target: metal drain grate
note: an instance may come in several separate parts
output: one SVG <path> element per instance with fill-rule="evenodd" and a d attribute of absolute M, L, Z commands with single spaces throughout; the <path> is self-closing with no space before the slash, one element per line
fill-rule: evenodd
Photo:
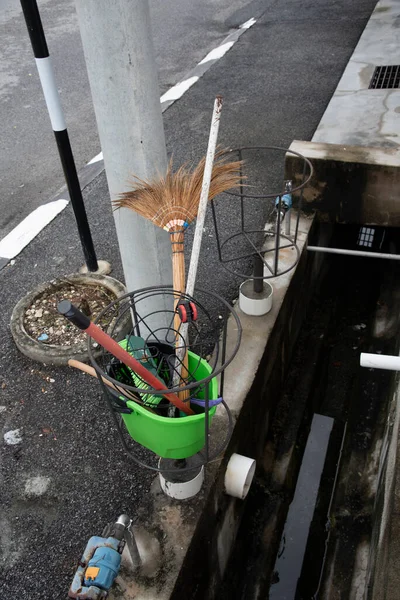
<path fill-rule="evenodd" d="M 375 68 L 373 75 L 370 82 L 369 89 L 394 89 L 400 87 L 400 65 L 390 65 L 388 66 L 379 66 Z"/>

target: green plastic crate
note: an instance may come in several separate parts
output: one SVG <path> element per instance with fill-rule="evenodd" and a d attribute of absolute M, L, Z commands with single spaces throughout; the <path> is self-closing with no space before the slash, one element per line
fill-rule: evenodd
<path fill-rule="evenodd" d="M 131 400 L 127 400 L 126 404 L 132 410 L 132 414 L 122 414 L 123 421 L 130 435 L 136 442 L 149 449 L 159 456 L 165 458 L 182 459 L 193 455 L 200 451 L 205 445 L 205 420 L 204 409 L 193 404 L 192 409 L 202 411 L 192 416 L 182 416 L 178 418 L 170 418 L 157 415 Z M 212 369 L 206 361 L 188 350 L 188 363 L 189 371 L 193 372 L 195 378 L 198 382 L 210 375 Z M 209 399 L 214 400 L 218 398 L 218 386 L 217 379 L 213 377 L 208 384 L 209 388 Z M 199 390 L 198 394 L 193 388 L 192 395 L 204 400 L 204 389 Z M 209 409 L 209 424 L 216 411 L 216 406 Z"/>

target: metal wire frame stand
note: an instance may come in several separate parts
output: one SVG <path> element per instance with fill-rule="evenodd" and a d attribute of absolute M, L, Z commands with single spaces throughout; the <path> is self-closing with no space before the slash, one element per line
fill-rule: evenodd
<path fill-rule="evenodd" d="M 254 261 L 262 262 L 263 268 L 260 274 L 259 264 L 256 268 L 253 277 L 255 282 L 265 280 L 285 274 L 294 268 L 298 262 L 300 256 L 300 252 L 297 244 L 300 214 L 304 189 L 309 182 L 313 174 L 313 168 L 311 162 L 304 156 L 292 150 L 277 146 L 264 146 L 260 147 L 243 147 L 230 150 L 229 153 L 236 153 L 238 160 L 246 162 L 245 153 L 258 152 L 273 152 L 289 154 L 297 157 L 302 163 L 302 172 L 300 184 L 290 188 L 290 194 L 298 196 L 294 236 L 281 234 L 282 216 L 284 210 L 283 199 L 288 190 L 280 190 L 266 194 L 251 194 L 247 192 L 249 182 L 243 179 L 244 185 L 240 187 L 239 192 L 225 192 L 229 195 L 240 199 L 240 230 L 222 240 L 221 235 L 221 227 L 219 227 L 215 200 L 211 202 L 212 213 L 216 237 L 219 259 L 222 265 L 227 271 L 236 276 L 247 279 L 249 274 L 243 273 L 230 266 L 230 263 L 238 262 L 253 257 Z M 259 247 L 251 240 L 251 235 L 269 236 L 265 229 L 247 229 L 245 225 L 246 202 L 250 200 L 266 200 L 271 199 L 276 200 L 277 217 L 273 234 L 275 238 L 273 248 L 264 248 L 265 242 Z M 252 249 L 245 254 L 232 256 L 224 250 L 229 242 L 237 238 L 244 238 Z M 296 252 L 295 260 L 290 266 L 284 269 L 279 270 L 280 252 L 288 248 L 294 248 Z M 266 255 L 274 253 L 272 264 L 267 261 Z M 245 175 L 241 167 L 241 177 Z M 289 243 L 281 243 L 281 239 Z"/>
<path fill-rule="evenodd" d="M 162 396 L 167 393 L 189 390 L 193 393 L 203 390 L 204 397 L 204 447 L 201 452 L 202 458 L 196 466 L 201 467 L 215 460 L 227 448 L 233 427 L 232 415 L 226 402 L 222 399 L 221 404 L 227 416 L 227 431 L 223 441 L 210 453 L 210 432 L 209 428 L 210 400 L 209 382 L 219 376 L 219 396 L 223 397 L 225 369 L 232 361 L 239 349 L 242 331 L 240 321 L 232 307 L 220 295 L 196 287 L 195 294 L 206 298 L 202 302 L 185 294 L 173 290 L 171 286 L 154 286 L 128 293 L 114 301 L 99 314 L 95 322 L 100 325 L 113 337 L 129 311 L 131 318 L 130 326 L 126 330 L 126 340 L 132 335 L 142 336 L 146 331 L 145 350 L 149 357 L 154 358 L 152 347 L 157 344 L 172 345 L 178 338 L 183 344 L 179 329 L 175 329 L 176 305 L 183 302 L 187 305 L 194 303 L 198 313 L 198 320 L 190 323 L 189 341 L 185 350 L 195 351 L 200 358 L 212 348 L 211 371 L 208 376 L 199 380 L 194 380 L 196 367 L 189 372 L 189 383 L 181 379 L 180 385 L 159 390 L 150 387 L 141 379 L 139 387 L 118 380 L 111 376 L 108 367 L 113 357 L 104 349 L 96 359 L 93 353 L 96 349 L 92 340 L 88 338 L 88 351 L 91 362 L 96 372 L 107 405 L 110 411 L 122 445 L 128 457 L 140 466 L 157 472 L 168 473 L 177 470 L 156 467 L 140 459 L 132 450 L 131 445 L 127 441 L 127 433 L 123 429 L 121 416 L 117 414 L 109 386 L 104 383 L 104 379 L 108 380 L 122 396 L 127 397 L 133 394 L 137 396 Z M 229 315 L 235 320 L 235 331 L 236 337 L 227 357 L 227 325 Z M 223 313 L 223 318 L 217 322 L 222 325 L 222 333 L 206 306 L 207 301 L 218 305 L 218 314 Z M 178 369 L 174 354 L 170 354 L 165 363 L 172 372 L 179 371 L 184 378 L 183 367 Z M 153 310 L 143 312 L 144 304 L 149 302 L 158 304 Z M 185 468 L 179 467 L 180 472 L 193 471 L 193 466 Z M 202 329 L 206 329 L 206 336 L 202 340 Z M 161 326 L 154 326 L 155 321 L 162 322 Z"/>

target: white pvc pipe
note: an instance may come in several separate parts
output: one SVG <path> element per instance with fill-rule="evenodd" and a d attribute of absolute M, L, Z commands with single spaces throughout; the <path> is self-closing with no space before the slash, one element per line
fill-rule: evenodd
<path fill-rule="evenodd" d="M 242 312 L 251 316 L 262 316 L 266 314 L 271 310 L 273 301 L 273 288 L 271 284 L 267 282 L 263 282 L 263 292 L 256 294 L 253 292 L 254 280 L 250 279 L 241 284 L 239 290 L 239 306 Z M 251 294 L 247 293 L 250 289 Z"/>
<path fill-rule="evenodd" d="M 198 474 L 192 479 L 188 481 L 178 482 L 172 482 L 166 479 L 160 471 L 159 475 L 160 485 L 165 494 L 177 500 L 182 500 L 191 498 L 197 494 L 201 489 L 204 479 L 204 467 L 202 466 Z"/>
<path fill-rule="evenodd" d="M 248 457 L 235 453 L 233 453 L 228 463 L 224 479 L 225 491 L 228 495 L 241 499 L 245 499 L 249 490 L 255 473 L 256 461 Z"/>
<path fill-rule="evenodd" d="M 384 369 L 396 371 L 400 371 L 400 356 L 383 355 L 367 353 L 361 353 L 360 358 L 360 366 L 370 368 Z"/>
<path fill-rule="evenodd" d="M 363 251 L 343 249 L 339 248 L 335 248 L 316 246 L 307 246 L 307 250 L 315 252 L 322 252 L 336 254 L 354 256 L 359 256 L 373 258 L 400 260 L 400 255 L 398 254 L 382 253 Z"/>

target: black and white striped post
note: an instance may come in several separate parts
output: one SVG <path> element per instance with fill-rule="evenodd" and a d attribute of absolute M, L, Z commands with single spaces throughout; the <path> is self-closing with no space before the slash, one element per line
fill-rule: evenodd
<path fill-rule="evenodd" d="M 30 39 L 46 103 L 55 137 L 67 186 L 75 216 L 85 260 L 88 271 L 93 272 L 98 271 L 98 264 L 84 204 L 80 185 L 61 104 L 46 40 L 36 0 L 20 0 Z"/>

